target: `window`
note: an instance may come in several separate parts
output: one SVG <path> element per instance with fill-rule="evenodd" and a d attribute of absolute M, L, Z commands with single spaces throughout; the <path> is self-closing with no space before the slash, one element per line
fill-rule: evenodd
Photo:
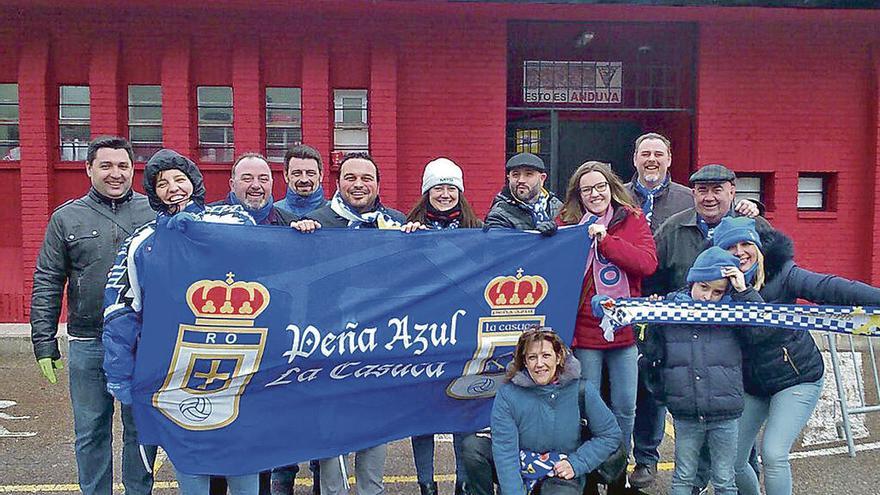
<path fill-rule="evenodd" d="M 521 153 L 525 152 L 535 154 L 537 155 L 541 153 L 541 129 L 516 129 L 516 152 Z"/>
<path fill-rule="evenodd" d="M 750 175 L 738 174 L 736 180 L 736 201 L 747 199 L 764 203 L 764 177 L 757 175 Z"/>
<path fill-rule="evenodd" d="M 162 104 L 161 87 L 157 85 L 129 85 L 128 90 L 128 116 L 129 136 L 134 152 L 134 161 L 139 162 L 146 162 L 157 151 L 162 148 Z"/>
<path fill-rule="evenodd" d="M 336 150 L 349 152 L 358 151 L 368 151 L 369 145 L 369 139 L 367 90 L 350 90 L 334 90 L 334 146 Z"/>
<path fill-rule="evenodd" d="M 800 174 L 798 178 L 798 184 L 797 207 L 800 210 L 829 210 L 831 205 L 829 199 L 833 177 L 831 174 Z"/>
<path fill-rule="evenodd" d="M 234 161 L 233 110 L 233 93 L 231 87 L 211 86 L 197 87 L 198 117 L 198 129 L 200 160 L 204 162 L 227 163 Z"/>
<path fill-rule="evenodd" d="M 274 87 L 276 88 L 266 88 L 266 157 L 273 162 L 282 162 L 286 152 L 292 145 L 301 143 L 302 139 L 301 106 L 301 88 L 292 88 Z"/>
<path fill-rule="evenodd" d="M 60 160 L 65 161 L 71 161 L 86 160 L 88 145 L 90 138 L 90 90 L 88 86 L 60 86 L 59 123 L 60 151 Z"/>
<path fill-rule="evenodd" d="M 18 84 L 0 84 L 0 154 L 3 160 L 20 160 L 21 153 L 19 143 L 19 107 Z"/>

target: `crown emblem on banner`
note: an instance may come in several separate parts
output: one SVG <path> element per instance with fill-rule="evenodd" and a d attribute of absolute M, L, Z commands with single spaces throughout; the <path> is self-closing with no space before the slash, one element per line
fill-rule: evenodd
<path fill-rule="evenodd" d="M 533 311 L 547 295 L 549 287 L 545 279 L 537 275 L 523 275 L 523 269 L 519 268 L 514 276 L 499 276 L 492 279 L 486 287 L 484 298 L 495 313 L 496 310 L 523 310 L 528 309 Z"/>
<path fill-rule="evenodd" d="M 187 303 L 196 317 L 196 324 L 212 325 L 253 326 L 256 318 L 268 307 L 270 295 L 265 286 L 256 282 L 250 282 L 234 281 L 235 274 L 229 272 L 225 280 L 201 280 L 193 283 L 188 289 L 186 295 Z"/>

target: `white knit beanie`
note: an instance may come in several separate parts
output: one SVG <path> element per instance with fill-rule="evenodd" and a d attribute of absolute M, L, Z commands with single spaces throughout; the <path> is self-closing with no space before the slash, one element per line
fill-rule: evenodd
<path fill-rule="evenodd" d="M 459 189 L 459 191 L 464 192 L 463 177 L 462 171 L 459 166 L 449 159 L 445 158 L 437 158 L 426 165 L 423 176 L 422 188 L 421 189 L 423 194 L 434 186 L 445 184 L 453 185 Z"/>

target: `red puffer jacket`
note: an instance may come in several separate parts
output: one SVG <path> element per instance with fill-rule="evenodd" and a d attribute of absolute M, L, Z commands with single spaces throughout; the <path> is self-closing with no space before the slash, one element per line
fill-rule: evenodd
<path fill-rule="evenodd" d="M 617 208 L 608 227 L 608 232 L 598 246 L 601 254 L 608 260 L 626 273 L 632 297 L 640 297 L 642 280 L 654 273 L 658 264 L 654 240 L 649 226 L 641 213 L 628 208 Z M 618 329 L 613 342 L 607 342 L 603 336 L 603 331 L 599 326 L 600 320 L 594 317 L 589 303 L 596 292 L 591 269 L 584 279 L 581 302 L 579 306 L 575 330 L 575 336 L 571 347 L 593 349 L 617 349 L 635 344 L 635 338 L 631 326 Z"/>

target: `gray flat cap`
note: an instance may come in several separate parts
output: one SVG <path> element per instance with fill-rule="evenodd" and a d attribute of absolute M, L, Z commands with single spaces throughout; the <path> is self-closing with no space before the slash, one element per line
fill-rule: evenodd
<path fill-rule="evenodd" d="M 691 185 L 698 183 L 710 183 L 735 182 L 736 178 L 735 173 L 723 165 L 717 164 L 710 164 L 702 167 L 691 175 L 689 181 Z"/>
<path fill-rule="evenodd" d="M 542 172 L 546 172 L 545 164 L 541 158 L 531 153 L 519 153 L 510 158 L 506 163 L 506 171 L 508 172 L 517 167 L 529 167 Z"/>

